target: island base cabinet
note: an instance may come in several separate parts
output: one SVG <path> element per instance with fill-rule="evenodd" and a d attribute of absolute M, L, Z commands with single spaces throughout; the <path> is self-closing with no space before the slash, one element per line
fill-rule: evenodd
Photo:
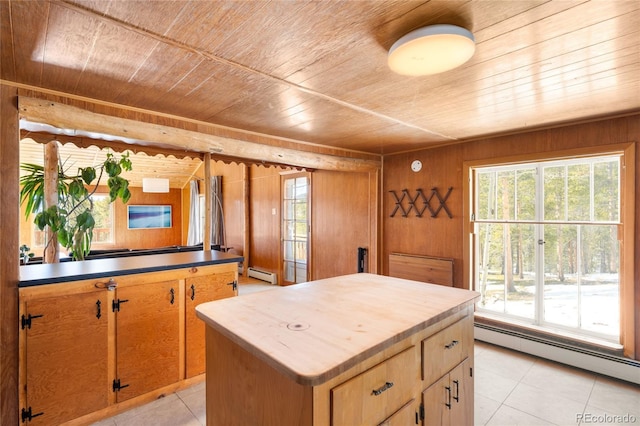
<path fill-rule="evenodd" d="M 471 365 L 471 360 L 468 358 L 425 390 L 423 394 L 423 405 L 420 411 L 424 426 L 473 426 L 473 369 Z"/>
<path fill-rule="evenodd" d="M 25 393 L 20 416 L 23 424 L 38 425 L 55 425 L 104 408 L 109 404 L 108 373 L 108 344 L 107 296 L 105 292 L 90 292 L 29 301 L 24 305 L 21 322 L 23 365 L 29 366 L 23 372 Z M 102 382 L 102 386 L 95 385 Z"/>

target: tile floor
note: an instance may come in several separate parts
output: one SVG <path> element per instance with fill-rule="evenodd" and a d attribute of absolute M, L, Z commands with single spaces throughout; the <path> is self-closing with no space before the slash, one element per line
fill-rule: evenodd
<path fill-rule="evenodd" d="M 521 353 L 476 341 L 475 352 L 475 425 L 499 426 L 539 425 L 636 424 L 640 425 L 640 386 L 577 369 Z M 184 390 L 94 424 L 96 426 L 192 426 L 205 425 L 205 390 L 204 382 Z M 274 288 L 263 284 L 240 285 L 240 294 Z"/>

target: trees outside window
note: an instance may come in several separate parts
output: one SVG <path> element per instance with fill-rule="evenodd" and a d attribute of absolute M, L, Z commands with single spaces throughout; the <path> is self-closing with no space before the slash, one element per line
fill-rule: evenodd
<path fill-rule="evenodd" d="M 514 320 L 554 329 L 619 341 L 620 329 L 619 289 L 620 285 L 620 246 L 617 235 L 620 222 L 620 161 L 618 156 L 599 157 L 480 168 L 475 168 L 474 191 L 475 206 L 472 211 L 475 229 L 475 287 L 481 294 L 479 310 Z"/>

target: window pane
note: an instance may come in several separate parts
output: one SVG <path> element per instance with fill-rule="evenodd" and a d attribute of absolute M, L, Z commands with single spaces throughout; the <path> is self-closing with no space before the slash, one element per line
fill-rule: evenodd
<path fill-rule="evenodd" d="M 495 216 L 499 220 L 511 220 L 515 218 L 514 210 L 515 200 L 514 194 L 515 190 L 515 171 L 504 171 L 497 174 L 497 189 L 496 212 Z"/>
<path fill-rule="evenodd" d="M 562 165 L 557 167 L 547 167 L 543 168 L 544 174 L 544 220 L 565 220 L 565 172 L 566 168 Z"/>
<path fill-rule="evenodd" d="M 298 283 L 304 282 L 306 281 L 307 273 L 307 265 L 298 263 L 297 265 L 296 263 L 296 278 L 295 282 Z"/>
<path fill-rule="evenodd" d="M 591 197 L 590 174 L 591 168 L 589 164 L 568 165 L 567 191 L 568 205 L 568 221 L 588 221 L 590 217 L 590 203 Z"/>
<path fill-rule="evenodd" d="M 477 172 L 477 195 L 476 199 L 477 201 L 476 214 L 478 219 L 491 219 L 495 218 L 494 206 L 496 179 L 496 172 Z"/>
<path fill-rule="evenodd" d="M 493 311 L 533 319 L 535 312 L 535 261 L 534 225 L 514 224 L 478 224 L 478 239 L 480 258 L 477 281 L 479 285 L 477 289 L 481 294 L 480 307 Z"/>
<path fill-rule="evenodd" d="M 577 257 L 576 226 L 566 225 L 546 225 L 544 229 L 544 261 L 545 268 L 544 285 L 544 321 L 571 327 L 579 327 L 578 317 L 579 307 L 578 287 L 576 279 Z"/>
<path fill-rule="evenodd" d="M 619 161 L 617 160 L 594 164 L 594 221 L 619 221 Z"/>
<path fill-rule="evenodd" d="M 518 220 L 535 220 L 536 215 L 535 208 L 536 178 L 536 174 L 535 169 L 516 170 L 516 182 L 517 186 L 516 193 L 516 212 Z"/>
<path fill-rule="evenodd" d="M 581 234 L 581 299 L 582 303 L 581 310 L 581 324 L 584 329 L 614 336 L 618 336 L 620 327 L 619 308 L 619 243 L 617 239 L 617 227 L 613 225 L 606 225 L 602 226 L 583 226 Z"/>

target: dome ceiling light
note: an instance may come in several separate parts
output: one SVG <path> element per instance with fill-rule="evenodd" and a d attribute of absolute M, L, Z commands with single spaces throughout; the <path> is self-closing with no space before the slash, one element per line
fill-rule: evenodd
<path fill-rule="evenodd" d="M 401 75 L 414 76 L 420 76 L 441 73 L 455 68 L 467 62 L 473 55 L 475 51 L 475 41 L 472 33 L 464 28 L 447 24 L 440 24 L 423 27 L 410 32 L 395 42 L 389 51 L 388 58 L 388 64 L 391 70 Z"/>

